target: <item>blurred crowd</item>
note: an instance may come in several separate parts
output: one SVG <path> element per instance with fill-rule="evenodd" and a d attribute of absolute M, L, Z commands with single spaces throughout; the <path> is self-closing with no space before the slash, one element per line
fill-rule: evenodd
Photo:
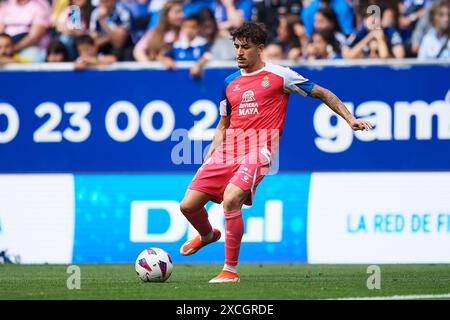
<path fill-rule="evenodd" d="M 117 61 L 161 61 L 167 68 L 175 69 L 178 61 L 195 61 L 191 70 L 192 76 L 199 76 L 204 65 L 213 60 L 234 60 L 234 47 L 230 39 L 230 31 L 247 21 L 264 22 L 271 38 L 263 54 L 268 60 L 290 60 L 296 62 L 308 60 L 330 59 L 396 58 L 441 59 L 450 58 L 450 0 L 186 0 L 0 0 L 0 64 L 36 62 L 74 62 L 76 69 L 112 64 Z"/>

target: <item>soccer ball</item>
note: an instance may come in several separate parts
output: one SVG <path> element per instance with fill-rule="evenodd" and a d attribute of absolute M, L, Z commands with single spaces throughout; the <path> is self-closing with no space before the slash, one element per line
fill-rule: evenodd
<path fill-rule="evenodd" d="M 145 282 L 163 282 L 167 280 L 170 276 L 173 268 L 173 264 L 170 255 L 165 251 L 159 248 L 149 248 L 142 251 L 136 259 L 135 268 L 137 274 L 140 279 Z"/>

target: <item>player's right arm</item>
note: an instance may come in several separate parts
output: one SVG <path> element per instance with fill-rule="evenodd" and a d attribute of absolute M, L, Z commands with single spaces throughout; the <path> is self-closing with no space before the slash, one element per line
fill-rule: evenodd
<path fill-rule="evenodd" d="M 221 144 L 224 139 L 226 132 L 230 125 L 230 120 L 231 116 L 227 115 L 222 115 L 218 124 L 215 130 L 214 135 L 212 142 L 212 143 L 205 158 L 206 159 L 208 159 L 211 155 L 217 148 Z"/>
<path fill-rule="evenodd" d="M 230 82 L 229 78 L 225 79 L 223 92 L 222 93 L 222 98 L 219 107 L 219 112 L 221 117 L 217 126 L 215 130 L 213 138 L 212 143 L 205 158 L 205 160 L 209 158 L 212 154 L 222 143 L 224 139 L 226 134 L 226 130 L 230 127 L 231 117 L 231 104 L 227 97 L 226 90 Z"/>

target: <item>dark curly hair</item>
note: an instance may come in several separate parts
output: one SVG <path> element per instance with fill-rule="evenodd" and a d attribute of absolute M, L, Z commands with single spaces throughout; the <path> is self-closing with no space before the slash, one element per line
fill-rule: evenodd
<path fill-rule="evenodd" d="M 328 7 L 324 7 L 317 10 L 316 14 L 319 13 L 321 14 L 334 25 L 333 29 L 335 30 L 333 31 L 341 32 L 342 31 L 339 24 L 337 16 L 334 10 Z"/>
<path fill-rule="evenodd" d="M 68 62 L 70 61 L 69 57 L 69 53 L 67 48 L 62 42 L 57 39 L 55 39 L 51 41 L 47 47 L 47 59 L 50 54 L 62 54 L 63 56 L 63 60 L 64 62 Z"/>
<path fill-rule="evenodd" d="M 244 22 L 240 27 L 231 32 L 231 36 L 233 41 L 237 39 L 243 39 L 256 45 L 260 45 L 261 44 L 266 45 L 268 37 L 268 33 L 266 28 L 264 24 L 260 23 L 252 22 Z"/>
<path fill-rule="evenodd" d="M 313 33 L 319 35 L 323 38 L 326 43 L 332 46 L 334 52 L 339 54 L 341 53 L 340 46 L 338 42 L 335 37 L 334 31 L 331 29 L 324 29 L 322 30 L 317 30 Z"/>

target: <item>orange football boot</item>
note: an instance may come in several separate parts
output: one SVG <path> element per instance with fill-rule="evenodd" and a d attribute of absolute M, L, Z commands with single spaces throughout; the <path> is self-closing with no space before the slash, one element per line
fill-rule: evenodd
<path fill-rule="evenodd" d="M 240 278 L 238 273 L 222 270 L 219 274 L 219 275 L 209 281 L 209 283 L 235 283 L 240 282 Z"/>
<path fill-rule="evenodd" d="M 191 255 L 195 253 L 200 249 L 205 246 L 211 243 L 215 242 L 219 240 L 221 236 L 221 232 L 217 229 L 213 229 L 213 237 L 208 241 L 202 241 L 201 236 L 199 235 L 185 242 L 180 249 L 180 253 L 185 256 Z"/>

